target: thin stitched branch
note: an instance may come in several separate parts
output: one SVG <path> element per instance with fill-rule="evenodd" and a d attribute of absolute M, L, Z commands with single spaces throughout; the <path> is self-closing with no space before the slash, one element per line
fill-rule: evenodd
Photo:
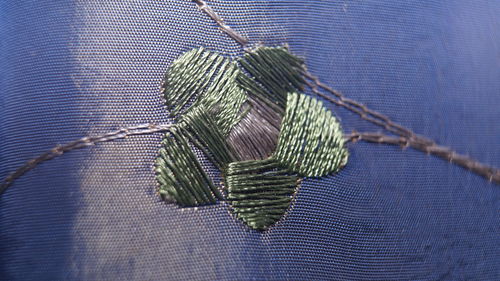
<path fill-rule="evenodd" d="M 209 6 L 208 6 L 206 2 L 202 0 L 193 0 L 197 5 L 199 9 L 205 13 L 217 23 L 222 31 L 223 31 L 236 41 L 241 45 L 245 47 L 249 40 L 237 32 L 225 23 L 223 19 Z"/>
<path fill-rule="evenodd" d="M 304 76 L 314 82 L 314 84 L 308 83 L 307 84 L 312 90 L 316 94 L 326 99 L 331 102 L 343 107 L 359 115 L 363 119 L 382 127 L 389 131 L 401 136 L 411 137 L 415 136 L 415 133 L 408 129 L 394 122 L 388 117 L 376 111 L 370 109 L 366 106 L 354 100 L 347 98 L 341 93 L 335 90 L 323 83 L 315 76 L 308 72 L 304 72 Z M 339 99 L 336 99 L 328 95 L 321 93 L 318 89 L 319 86 Z M 428 142 L 432 142 L 431 140 L 427 140 Z"/>
<path fill-rule="evenodd" d="M 170 128 L 171 124 L 156 124 L 150 123 L 146 124 L 124 128 L 101 135 L 92 137 L 85 137 L 64 145 L 59 145 L 50 150 L 27 162 L 22 166 L 5 178 L 0 187 L 0 195 L 18 178 L 27 172 L 31 170 L 44 161 L 50 160 L 72 150 L 89 146 L 98 143 L 111 141 L 119 139 L 123 139 L 129 136 L 136 135 L 140 135 L 166 131 Z"/>
<path fill-rule="evenodd" d="M 309 82 L 306 83 L 312 90 L 317 95 L 339 106 L 341 106 L 357 114 L 363 119 L 381 127 L 401 137 L 393 137 L 377 133 L 353 133 L 348 138 L 349 141 L 363 140 L 368 142 L 395 145 L 408 146 L 420 151 L 442 158 L 452 163 L 463 167 L 473 172 L 486 178 L 490 181 L 495 183 L 500 184 L 500 170 L 483 164 L 469 157 L 459 154 L 447 147 L 438 145 L 432 140 L 416 134 L 410 130 L 392 121 L 386 116 L 363 105 L 353 100 L 346 98 L 339 92 L 320 82 L 318 78 L 309 73 L 304 75 L 315 83 L 313 84 Z M 318 90 L 318 86 L 334 95 L 337 99 Z"/>
<path fill-rule="evenodd" d="M 345 108 L 352 112 L 358 114 L 361 118 L 381 127 L 391 132 L 399 135 L 400 132 L 381 120 L 376 119 L 368 115 L 368 114 L 357 108 L 348 104 L 341 100 L 334 98 L 319 91 L 317 85 L 306 81 L 306 84 L 312 89 L 313 93 L 323 98 L 328 101 Z"/>
<path fill-rule="evenodd" d="M 327 85 L 323 83 L 315 76 L 308 72 L 304 72 L 304 76 L 314 82 L 314 85 L 306 81 L 306 84 L 312 89 L 314 93 L 333 103 L 343 107 L 361 116 L 361 118 L 380 126 L 398 135 L 412 138 L 416 136 L 412 131 L 392 121 L 386 116 L 381 113 L 370 109 L 364 105 L 354 100 L 347 98 L 337 91 L 331 88 Z M 248 39 L 242 36 L 227 25 L 225 23 L 221 17 L 203 0 L 191 0 L 197 4 L 198 8 L 204 12 L 218 24 L 223 31 L 224 31 L 232 38 L 244 47 L 248 43 Z M 322 93 L 318 90 L 318 86 L 337 97 L 338 100 Z M 433 143 L 432 141 L 423 137 L 419 137 L 420 141 L 424 141 L 429 144 Z"/>
<path fill-rule="evenodd" d="M 392 145 L 397 145 L 403 147 L 411 147 L 422 152 L 439 157 L 469 170 L 497 184 L 500 184 L 500 170 L 480 163 L 467 156 L 459 154 L 447 147 L 441 146 L 434 143 L 429 143 L 418 138 L 394 137 L 375 132 L 365 132 L 361 133 L 357 132 L 353 132 L 345 137 L 347 141 L 355 142 L 360 140 L 368 142 Z"/>

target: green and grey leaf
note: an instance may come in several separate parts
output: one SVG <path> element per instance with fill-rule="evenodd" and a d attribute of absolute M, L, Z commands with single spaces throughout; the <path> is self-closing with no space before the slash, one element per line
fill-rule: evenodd
<path fill-rule="evenodd" d="M 336 172 L 347 163 L 348 154 L 345 148 L 340 125 L 332 114 L 317 100 L 300 93 L 305 82 L 303 76 L 305 70 L 303 61 L 290 53 L 283 47 L 259 47 L 247 53 L 235 62 L 218 54 L 200 48 L 189 51 L 173 62 L 166 75 L 162 90 L 171 115 L 177 124 L 164 137 L 156 165 L 156 172 L 161 194 L 181 206 L 197 206 L 211 204 L 221 201 L 227 201 L 236 217 L 253 229 L 264 230 L 280 219 L 288 210 L 301 177 L 318 177 Z M 221 170 L 224 184 L 222 194 L 210 180 L 192 150 L 193 146 L 198 148 Z"/>
<path fill-rule="evenodd" d="M 305 82 L 303 77 L 304 67 L 303 61 L 297 57 L 290 54 L 286 48 L 282 47 L 261 47 L 245 54 L 238 62 L 249 75 L 249 76 L 242 74 L 239 78 L 240 85 L 251 95 L 267 104 L 277 105 L 280 109 L 285 109 L 287 101 L 287 93 L 302 90 Z"/>

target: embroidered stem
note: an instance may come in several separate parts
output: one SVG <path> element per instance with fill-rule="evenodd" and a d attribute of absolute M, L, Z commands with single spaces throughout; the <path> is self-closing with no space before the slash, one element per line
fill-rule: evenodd
<path fill-rule="evenodd" d="M 346 141 L 356 142 L 361 140 L 367 142 L 402 146 L 403 147 L 411 147 L 422 152 L 439 157 L 469 170 L 487 179 L 491 182 L 498 184 L 500 184 L 500 170 L 483 164 L 474 160 L 469 157 L 459 154 L 447 147 L 441 146 L 434 143 L 428 143 L 425 139 L 423 140 L 420 138 L 394 137 L 375 132 L 365 132 L 361 133 L 357 132 L 352 132 L 351 134 L 346 136 Z"/>
<path fill-rule="evenodd" d="M 248 42 L 248 39 L 241 35 L 226 24 L 222 18 L 209 6 L 208 6 L 206 2 L 202 0 L 193 0 L 197 5 L 199 9 L 209 16 L 212 19 L 219 25 L 220 29 L 230 36 L 233 39 L 237 42 L 243 47 L 245 47 Z"/>
<path fill-rule="evenodd" d="M 85 137 L 64 145 L 59 145 L 50 150 L 27 162 L 5 178 L 0 187 L 0 195 L 17 179 L 43 162 L 50 160 L 72 150 L 90 146 L 98 143 L 112 141 L 119 139 L 123 139 L 129 136 L 149 134 L 168 131 L 172 124 L 158 124 L 150 123 L 147 124 L 129 127 L 106 133 L 102 135 L 91 137 Z"/>
<path fill-rule="evenodd" d="M 337 91 L 320 82 L 318 78 L 307 71 L 304 76 L 313 81 L 313 83 L 307 82 L 306 83 L 311 89 L 313 93 L 339 106 L 341 106 L 359 115 L 362 119 L 366 120 L 387 130 L 398 135 L 407 136 L 411 136 L 415 135 L 412 131 L 392 121 L 386 116 L 376 111 L 370 109 L 366 106 L 351 99 L 347 98 Z M 319 91 L 318 87 L 320 87 L 337 97 L 339 99 L 336 99 Z"/>
<path fill-rule="evenodd" d="M 497 184 L 500 184 L 500 170 L 483 164 L 469 157 L 460 154 L 447 147 L 438 145 L 432 140 L 416 134 L 410 130 L 392 121 L 388 117 L 361 104 L 353 100 L 346 98 L 339 92 L 320 82 L 318 78 L 307 72 L 305 76 L 313 81 L 313 83 L 308 82 L 306 83 L 312 90 L 317 95 L 337 105 L 345 108 L 357 114 L 363 119 L 381 127 L 401 137 L 397 138 L 379 133 L 369 133 L 358 135 L 351 135 L 348 139 L 349 141 L 362 140 L 369 142 L 387 144 L 409 146 L 420 151 L 439 157 L 459 166 L 463 167 Z M 339 98 L 336 99 L 319 91 L 318 86 Z"/>

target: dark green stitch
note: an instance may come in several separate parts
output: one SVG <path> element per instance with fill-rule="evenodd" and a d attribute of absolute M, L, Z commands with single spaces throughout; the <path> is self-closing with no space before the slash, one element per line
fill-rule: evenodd
<path fill-rule="evenodd" d="M 163 85 L 163 94 L 170 112 L 171 116 L 175 117 L 185 108 L 192 99 L 203 93 L 210 82 L 227 60 L 223 57 L 217 54 L 205 51 L 202 47 L 188 52 L 173 62 L 166 75 Z"/>
<path fill-rule="evenodd" d="M 279 219 L 289 207 L 291 202 L 292 196 L 298 184 L 298 177 L 285 170 L 280 169 L 279 163 L 273 159 L 266 159 L 231 163 L 228 168 L 227 174 L 225 180 L 228 193 L 227 200 L 229 201 L 236 216 L 252 228 L 260 230 L 264 230 Z"/>
<path fill-rule="evenodd" d="M 216 203 L 216 199 L 223 199 L 221 194 L 213 184 L 204 171 L 190 147 L 186 139 L 180 136 L 176 127 L 171 127 L 170 132 L 163 140 L 156 163 L 156 176 L 160 184 L 160 188 L 159 193 L 174 201 L 181 206 L 196 206 Z"/>
<path fill-rule="evenodd" d="M 265 99 L 269 99 L 282 108 L 286 106 L 287 93 L 299 90 L 301 90 L 305 82 L 302 76 L 303 68 L 303 61 L 294 56 L 287 56 L 288 52 L 284 47 L 273 48 L 267 47 L 260 47 L 246 54 L 238 61 L 246 71 L 252 75 L 254 80 L 265 88 L 265 91 L 259 91 L 259 96 L 263 96 Z M 256 85 L 250 88 L 255 89 Z M 251 81 L 246 81 L 245 85 Z M 244 77 L 240 80 L 246 80 Z"/>
<path fill-rule="evenodd" d="M 214 156 L 215 163 L 220 169 L 224 169 L 227 164 L 236 160 L 231 148 L 226 143 L 226 141 L 222 133 L 211 115 L 207 113 L 205 108 L 202 104 L 193 108 L 180 119 L 180 124 L 185 125 L 186 130 L 189 131 L 192 140 L 198 139 Z"/>
<path fill-rule="evenodd" d="M 303 74 L 305 70 L 302 60 L 290 54 L 286 48 L 261 47 L 249 52 L 235 62 L 200 48 L 188 52 L 175 61 L 169 69 L 162 90 L 171 113 L 177 122 L 163 140 L 156 166 L 157 178 L 160 185 L 160 193 L 181 206 L 196 206 L 216 203 L 217 199 L 229 202 L 232 212 L 252 229 L 264 230 L 281 218 L 289 207 L 300 180 L 299 176 L 322 176 L 335 172 L 346 163 L 348 154 L 345 149 L 340 125 L 328 110 L 318 100 L 298 93 L 304 86 Z M 197 147 L 221 170 L 224 181 L 223 193 L 219 192 L 203 170 L 191 148 L 190 143 Z"/>
<path fill-rule="evenodd" d="M 247 97 L 244 90 L 237 84 L 236 80 L 241 72 L 235 62 L 231 62 L 227 59 L 227 64 L 213 80 L 212 84 L 205 95 L 199 101 L 213 114 L 214 118 L 217 123 L 222 134 L 227 137 L 232 127 L 238 123 L 243 115 L 239 115 L 243 103 L 246 101 Z"/>

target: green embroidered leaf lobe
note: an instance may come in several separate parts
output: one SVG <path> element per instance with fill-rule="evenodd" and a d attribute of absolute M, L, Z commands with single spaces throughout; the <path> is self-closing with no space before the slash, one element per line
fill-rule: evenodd
<path fill-rule="evenodd" d="M 216 203 L 216 199 L 222 200 L 223 197 L 207 176 L 190 147 L 182 130 L 174 126 L 166 135 L 162 141 L 159 156 L 156 161 L 156 177 L 160 185 L 159 193 L 183 207 L 204 205 Z"/>
<path fill-rule="evenodd" d="M 286 112 L 284 117 L 275 155 L 276 159 L 283 165 L 292 171 L 306 177 L 318 177 L 333 173 L 346 164 L 348 156 L 348 152 L 344 147 L 344 141 L 340 125 L 334 116 L 323 106 L 321 101 L 302 94 L 290 93 L 288 97 Z"/>
<path fill-rule="evenodd" d="M 294 193 L 298 184 L 298 177 L 282 168 L 276 160 L 271 158 L 264 160 L 258 160 L 238 162 L 234 162 L 229 165 L 225 179 L 228 194 L 226 198 L 229 202 L 235 215 L 249 226 L 258 230 L 264 230 L 280 219 L 289 207 Z"/>

